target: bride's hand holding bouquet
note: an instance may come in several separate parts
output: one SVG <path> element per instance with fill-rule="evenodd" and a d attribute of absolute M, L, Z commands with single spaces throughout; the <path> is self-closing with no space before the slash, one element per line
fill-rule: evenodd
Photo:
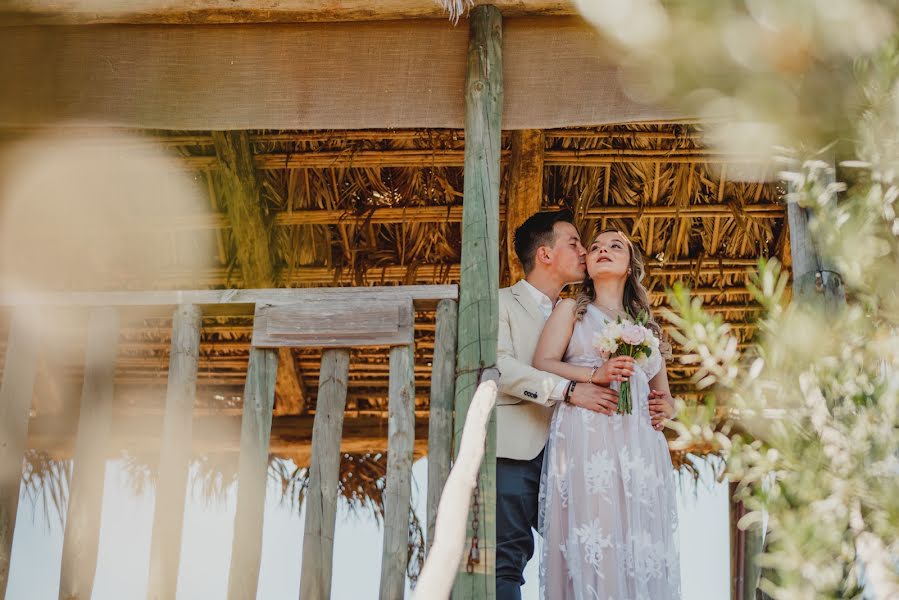
<path fill-rule="evenodd" d="M 618 319 L 615 323 L 610 323 L 600 332 L 594 336 L 594 346 L 598 355 L 606 361 L 597 372 L 611 365 L 608 370 L 620 377 L 609 381 L 620 381 L 618 414 L 632 414 L 632 402 L 629 378 L 633 373 L 635 363 L 643 365 L 653 352 L 659 349 L 659 340 L 647 326 L 648 314 L 641 312 L 634 321 Z M 628 359 L 629 368 L 626 373 L 621 370 L 622 359 Z"/>

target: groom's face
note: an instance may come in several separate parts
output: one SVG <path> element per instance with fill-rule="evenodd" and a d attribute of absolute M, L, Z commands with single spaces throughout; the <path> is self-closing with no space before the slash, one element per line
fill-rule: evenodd
<path fill-rule="evenodd" d="M 551 249 L 552 265 L 561 279 L 567 283 L 573 283 L 582 281 L 586 273 L 585 259 L 586 251 L 582 244 L 577 230 L 572 223 L 564 222 L 557 222 L 554 226 L 554 243 Z"/>

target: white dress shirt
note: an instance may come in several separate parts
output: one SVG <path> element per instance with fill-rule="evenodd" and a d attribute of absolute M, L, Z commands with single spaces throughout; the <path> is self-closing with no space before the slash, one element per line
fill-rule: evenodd
<path fill-rule="evenodd" d="M 544 322 L 548 319 L 554 307 L 550 299 L 542 292 L 524 279 L 523 281 L 544 318 Z M 556 402 L 563 400 L 565 391 L 570 382 L 567 380 L 561 382 L 555 386 L 549 396 L 550 399 Z"/>

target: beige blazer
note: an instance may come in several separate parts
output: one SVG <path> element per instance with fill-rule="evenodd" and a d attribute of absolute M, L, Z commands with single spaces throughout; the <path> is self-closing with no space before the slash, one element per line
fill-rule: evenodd
<path fill-rule="evenodd" d="M 521 460 L 531 460 L 539 454 L 547 442 L 554 403 L 548 398 L 554 387 L 564 379 L 552 374 L 537 370 L 531 366 L 533 355 L 545 321 L 531 294 L 522 280 L 514 285 L 499 291 L 499 328 L 497 344 L 497 365 L 500 371 L 496 411 L 497 431 L 497 456 Z"/>

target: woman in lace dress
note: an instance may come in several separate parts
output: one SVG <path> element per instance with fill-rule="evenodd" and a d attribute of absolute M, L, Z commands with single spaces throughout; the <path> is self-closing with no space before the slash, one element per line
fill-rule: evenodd
<path fill-rule="evenodd" d="M 632 414 L 599 414 L 562 402 L 557 405 L 546 450 L 540 494 L 540 529 L 543 539 L 540 573 L 541 596 L 549 600 L 671 600 L 680 599 L 680 577 L 676 525 L 677 519 L 673 469 L 667 444 L 660 427 L 652 427 L 650 414 L 671 398 L 663 359 L 658 350 L 638 362 L 629 357 L 615 357 L 603 362 L 593 346 L 593 337 L 609 323 L 649 309 L 648 294 L 642 285 L 643 265 L 638 249 L 619 231 L 604 231 L 595 238 L 587 254 L 587 278 L 577 300 L 561 300 L 546 323 L 534 356 L 534 366 L 578 382 L 591 382 L 617 387 L 625 378 L 630 380 L 633 403 Z M 652 320 L 648 325 L 660 339 L 659 326 Z"/>

